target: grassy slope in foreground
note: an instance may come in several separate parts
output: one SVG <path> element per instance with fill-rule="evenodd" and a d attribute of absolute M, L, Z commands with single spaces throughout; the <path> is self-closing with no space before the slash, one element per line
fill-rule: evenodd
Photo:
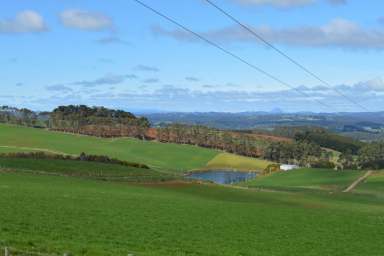
<path fill-rule="evenodd" d="M 0 173 L 0 246 L 10 246 L 18 249 L 61 253 L 69 251 L 75 255 L 126 255 L 130 253 L 137 255 L 235 255 L 312 255 L 381 255 L 384 249 L 384 245 L 381 241 L 384 234 L 384 225 L 382 218 L 384 211 L 383 202 L 349 200 L 350 195 L 338 195 L 317 197 L 300 194 L 282 193 L 266 193 L 207 185 L 178 184 L 161 186 L 138 186 L 51 176 L 36 176 L 18 173 Z"/>
<path fill-rule="evenodd" d="M 283 190 L 294 190 L 307 189 L 322 190 L 341 191 L 349 185 L 360 176 L 364 174 L 364 172 L 358 171 L 338 171 L 326 169 L 310 169 L 305 168 L 301 169 L 285 172 L 280 172 L 270 175 L 257 177 L 257 178 L 246 183 L 247 186 L 252 187 L 259 187 Z"/>

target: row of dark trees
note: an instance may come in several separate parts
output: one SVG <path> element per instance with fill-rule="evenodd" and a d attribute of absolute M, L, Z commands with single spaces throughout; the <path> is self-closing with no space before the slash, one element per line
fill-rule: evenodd
<path fill-rule="evenodd" d="M 53 111 L 50 115 L 48 127 L 53 130 L 90 135 L 92 136 L 107 137 L 128 137 L 145 138 L 147 130 L 150 126 L 148 119 L 141 117 L 137 117 L 131 113 L 120 110 L 114 110 L 101 107 L 90 107 L 83 105 L 77 106 L 73 105 L 61 106 L 53 110 Z"/>
<path fill-rule="evenodd" d="M 339 162 L 342 169 L 366 169 L 377 170 L 384 169 L 384 142 L 372 142 L 364 146 L 359 150 L 358 154 L 353 154 L 350 152 L 344 153 L 339 156 Z"/>
<path fill-rule="evenodd" d="M 322 147 L 332 149 L 344 153 L 348 152 L 353 154 L 357 154 L 364 145 L 364 143 L 350 138 L 333 133 L 328 130 L 324 128 L 319 127 L 301 126 L 296 127 L 278 127 L 274 129 L 274 134 L 278 135 L 291 138 L 297 141 L 304 141 L 314 143 Z"/>
<path fill-rule="evenodd" d="M 150 169 L 146 164 L 137 163 L 121 160 L 107 156 L 103 155 L 93 155 L 87 154 L 83 152 L 78 156 L 66 155 L 49 153 L 41 152 L 16 152 L 14 153 L 8 153 L 0 154 L 0 157 L 5 158 L 33 159 L 39 159 L 62 160 L 71 160 L 75 161 L 96 162 L 103 163 L 114 164 L 132 167 L 144 169 Z"/>
<path fill-rule="evenodd" d="M 384 169 L 384 142 L 376 142 L 368 144 L 360 149 L 357 160 L 358 165 L 365 169 Z"/>
<path fill-rule="evenodd" d="M 173 124 L 161 128 L 157 128 L 156 132 L 155 139 L 161 142 L 168 142 L 182 144 L 187 144 L 210 148 L 222 150 L 228 152 L 251 157 L 258 157 L 262 156 L 263 151 L 267 144 L 266 142 L 256 138 L 256 137 L 251 134 L 242 133 L 238 133 L 230 131 L 225 131 L 202 126 L 177 124 Z"/>
<path fill-rule="evenodd" d="M 276 162 L 281 163 L 293 164 L 301 166 L 323 168 L 333 168 L 334 166 L 331 160 L 332 156 L 331 152 L 325 150 L 318 145 L 310 142 L 304 141 L 295 141 L 290 143 L 286 142 L 275 142 L 270 144 L 265 150 L 263 155 L 265 159 Z"/>
<path fill-rule="evenodd" d="M 355 140 L 331 133 L 322 128 L 314 128 L 306 127 L 305 129 L 292 126 L 292 130 L 285 128 L 278 128 L 282 131 L 290 133 L 290 137 L 294 138 L 295 143 L 273 143 L 267 147 L 264 157 L 267 159 L 283 163 L 293 163 L 303 166 L 322 167 L 335 168 L 343 170 L 360 169 L 371 169 L 373 170 L 384 169 L 384 142 L 363 143 Z M 340 152 L 336 162 L 334 160 L 331 151 L 322 149 L 325 148 L 333 149 Z M 296 134 L 291 132 L 296 130 Z"/>

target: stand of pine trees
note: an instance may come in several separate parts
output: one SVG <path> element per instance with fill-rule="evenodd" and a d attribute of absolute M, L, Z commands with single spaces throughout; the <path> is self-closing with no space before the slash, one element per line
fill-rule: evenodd
<path fill-rule="evenodd" d="M 168 142 L 182 144 L 187 144 L 216 149 L 228 152 L 251 157 L 262 157 L 264 149 L 268 144 L 267 142 L 256 138 L 250 134 L 228 131 L 226 131 L 210 128 L 203 126 L 197 126 L 177 124 L 174 124 L 157 129 L 157 133 L 155 139 L 161 142 Z"/>
<path fill-rule="evenodd" d="M 101 137 L 132 137 L 144 139 L 150 124 L 146 118 L 142 117 L 139 118 L 131 113 L 120 110 L 113 110 L 102 107 L 88 107 L 84 105 L 77 106 L 72 105 L 68 106 L 61 106 L 53 110 L 53 111 L 50 115 L 48 127 L 53 130 L 75 133 Z"/>

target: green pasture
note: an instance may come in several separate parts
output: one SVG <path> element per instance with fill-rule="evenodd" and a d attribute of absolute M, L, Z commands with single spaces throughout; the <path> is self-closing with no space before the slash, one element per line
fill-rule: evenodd
<path fill-rule="evenodd" d="M 318 190 L 337 191 L 341 191 L 350 185 L 355 180 L 365 173 L 361 171 L 338 171 L 327 169 L 318 169 L 304 168 L 285 172 L 279 172 L 264 176 L 260 176 L 253 180 L 247 182 L 245 185 L 249 187 L 265 188 L 281 190 Z"/>
<path fill-rule="evenodd" d="M 0 173 L 0 247 L 8 246 L 13 250 L 36 252 L 40 255 L 53 254 L 61 255 L 65 252 L 75 255 L 170 255 L 244 255 L 275 256 L 298 255 L 318 256 L 329 255 L 337 256 L 352 255 L 382 255 L 384 245 L 381 241 L 384 236 L 384 201 L 373 201 L 354 197 L 353 195 L 309 195 L 287 192 L 258 192 L 252 189 L 239 189 L 217 186 L 180 183 L 169 183 L 161 185 L 134 185 L 55 176 L 42 176 L 23 173 Z"/>
<path fill-rule="evenodd" d="M 78 155 L 82 152 L 89 154 L 106 155 L 120 159 L 135 162 L 146 164 L 152 167 L 162 169 L 166 169 L 174 171 L 181 171 L 199 168 L 205 166 L 207 162 L 217 155 L 218 151 L 186 145 L 168 144 L 155 142 L 143 141 L 136 139 L 128 138 L 106 139 L 87 136 L 68 134 L 57 132 L 53 132 L 41 129 L 36 129 L 16 126 L 4 125 L 0 125 L 0 149 L 7 152 L 24 151 L 43 151 Z"/>
<path fill-rule="evenodd" d="M 355 189 L 355 193 L 367 194 L 376 196 L 377 197 L 384 198 L 384 171 L 377 171 L 363 182 Z"/>
<path fill-rule="evenodd" d="M 123 160 L 145 164 L 151 166 L 152 168 L 175 172 L 183 172 L 195 169 L 207 169 L 217 168 L 247 170 L 260 170 L 264 169 L 268 162 L 262 160 L 224 153 L 214 150 L 188 145 L 182 145 L 167 143 L 162 143 L 151 141 L 146 141 L 130 138 L 120 138 L 108 139 L 79 135 L 69 134 L 25 127 L 0 124 L 0 153 L 41 151 L 59 154 L 66 154 L 79 155 L 82 151 L 88 154 L 105 155 Z"/>

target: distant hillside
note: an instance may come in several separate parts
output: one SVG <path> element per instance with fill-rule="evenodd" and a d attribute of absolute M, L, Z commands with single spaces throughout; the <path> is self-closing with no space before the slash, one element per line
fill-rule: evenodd
<path fill-rule="evenodd" d="M 212 112 L 208 113 L 159 113 L 147 114 L 146 116 L 154 126 L 159 127 L 173 123 L 178 123 L 192 125 L 203 125 L 214 128 L 232 130 L 251 130 L 258 129 L 271 130 L 276 127 L 287 126 L 312 126 L 325 128 L 331 131 L 342 134 L 357 139 L 368 141 L 384 139 L 384 112 L 372 113 L 288 113 L 245 112 L 243 113 L 219 113 Z"/>
<path fill-rule="evenodd" d="M 314 128 L 313 124 L 319 123 L 325 126 L 337 127 L 335 125 L 342 117 L 335 114 L 294 114 L 242 113 L 235 114 L 225 113 L 154 114 L 169 118 L 168 121 L 159 123 L 151 122 L 145 117 L 138 117 L 131 113 L 126 111 L 110 109 L 103 107 L 90 107 L 83 105 L 58 106 L 51 112 L 42 114 L 31 110 L 6 107 L 1 108 L 0 117 L 0 122 L 36 127 L 43 127 L 53 130 L 105 138 L 114 138 L 125 137 L 138 138 L 144 140 L 153 140 L 166 143 L 185 144 L 218 150 L 248 157 L 263 158 L 273 161 L 286 162 L 292 162 L 309 165 L 329 162 L 329 157 L 323 157 L 322 147 L 345 153 L 357 154 L 364 143 L 337 134 L 324 128 Z M 361 126 L 367 131 L 372 132 L 381 128 L 378 121 L 372 122 L 361 118 L 356 120 L 355 126 Z M 240 127 L 250 125 L 252 122 L 262 128 L 240 129 Z M 231 129 L 215 128 L 219 124 L 223 124 L 227 127 L 233 126 L 236 128 Z M 197 120 L 211 123 L 206 125 L 198 124 L 192 124 Z M 345 128 L 347 124 L 338 123 L 341 125 Z M 311 125 L 298 125 L 310 123 Z"/>
<path fill-rule="evenodd" d="M 350 138 L 333 133 L 323 128 L 302 126 L 300 127 L 278 127 L 274 129 L 274 134 L 295 139 L 295 141 L 305 141 L 309 142 L 314 143 L 322 147 L 332 149 L 341 152 L 346 153 L 357 154 L 360 149 L 364 146 L 364 143 Z"/>
<path fill-rule="evenodd" d="M 151 127 L 150 123 L 146 117 L 138 117 L 127 111 L 109 109 L 102 107 L 90 107 L 83 105 L 70 105 L 68 106 L 60 106 L 56 108 L 51 112 L 45 114 L 43 120 L 37 112 L 29 110 L 4 107 L 4 111 L 0 113 L 0 122 L 27 126 L 46 128 L 53 130 L 106 138 L 131 137 L 146 140 L 154 140 L 179 144 L 186 144 L 215 149 L 250 157 L 262 157 L 265 149 L 271 142 L 288 142 L 291 140 L 269 134 L 263 133 L 231 131 L 213 128 L 201 125 L 189 125 L 173 123 L 155 127 Z M 37 122 L 42 125 L 37 126 Z"/>

